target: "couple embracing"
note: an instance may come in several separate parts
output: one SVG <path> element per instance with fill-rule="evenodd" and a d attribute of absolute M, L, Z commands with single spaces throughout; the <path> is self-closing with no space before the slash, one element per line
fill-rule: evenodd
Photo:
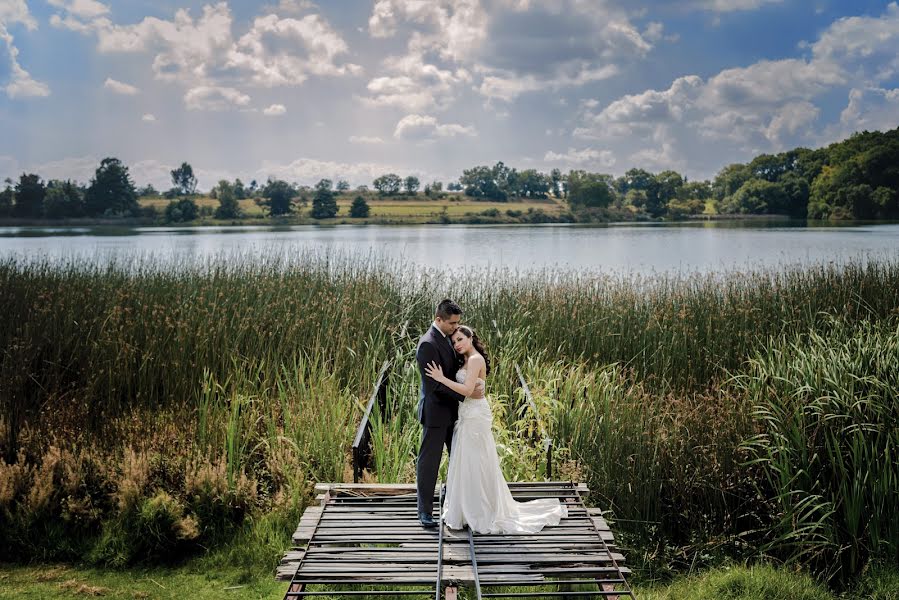
<path fill-rule="evenodd" d="M 541 499 L 520 503 L 514 500 L 502 473 L 492 431 L 492 413 L 485 393 L 490 367 L 489 356 L 473 329 L 461 323 L 462 308 L 449 299 L 439 302 L 433 324 L 419 341 L 416 356 L 422 380 L 417 416 L 424 429 L 416 469 L 419 520 L 424 528 L 437 526 L 432 513 L 439 466 L 445 446 L 450 455 L 442 520 L 452 529 L 462 529 L 467 526 L 477 533 L 536 533 L 547 525 L 556 525 L 568 513 L 556 498 Z"/>

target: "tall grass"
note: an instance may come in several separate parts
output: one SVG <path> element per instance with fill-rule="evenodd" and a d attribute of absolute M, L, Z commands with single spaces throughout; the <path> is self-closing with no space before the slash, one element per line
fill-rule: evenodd
<path fill-rule="evenodd" d="M 129 536 L 156 531 L 156 554 L 189 552 L 232 534 L 248 519 L 267 512 L 289 522 L 310 499 L 312 482 L 349 478 L 349 444 L 382 360 L 394 358 L 386 409 L 373 414 L 374 465 L 368 477 L 382 481 L 412 481 L 420 430 L 416 417 L 418 377 L 413 358 L 416 335 L 428 326 L 436 300 L 453 296 L 494 353 L 489 388 L 501 461 L 507 479 L 526 480 L 545 476 L 542 430 L 555 440 L 556 476 L 589 480 L 597 502 L 657 560 L 675 545 L 687 564 L 709 545 L 744 554 L 763 551 L 813 566 L 832 577 L 831 558 L 847 573 L 858 572 L 871 556 L 895 557 L 896 529 L 895 346 L 899 307 L 899 262 L 880 262 L 704 276 L 612 277 L 551 271 L 540 273 L 413 273 L 402 264 L 355 258 L 304 255 L 247 260 L 224 257 L 201 263 L 166 264 L 130 259 L 110 264 L 0 261 L 0 451 L 0 529 L 22 556 L 80 556 L 85 548 L 69 543 L 90 528 L 104 527 L 92 556 L 114 564 L 136 559 Z M 513 364 L 520 364 L 535 396 L 536 411 L 523 401 Z M 54 548 L 27 545 L 40 527 L 58 529 Z M 406 338 L 396 339 L 397 327 L 409 320 Z"/>
<path fill-rule="evenodd" d="M 899 563 L 899 327 L 866 321 L 852 326 L 836 318 L 820 331 L 773 340 L 734 382 L 753 403 L 755 416 L 762 425 L 762 432 L 747 444 L 765 470 L 766 484 L 763 489 L 775 492 L 769 499 L 778 518 L 765 548 L 783 553 L 790 560 L 814 564 L 829 577 L 843 578 L 858 573 L 870 557 Z"/>

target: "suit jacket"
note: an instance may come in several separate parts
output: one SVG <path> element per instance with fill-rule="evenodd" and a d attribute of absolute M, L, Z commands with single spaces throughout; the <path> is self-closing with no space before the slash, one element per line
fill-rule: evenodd
<path fill-rule="evenodd" d="M 435 362 L 441 366 L 445 376 L 454 380 L 459 367 L 459 363 L 449 341 L 432 325 L 419 341 L 416 353 L 416 357 L 421 377 L 420 397 L 418 407 L 418 419 L 426 427 L 452 426 L 458 418 L 458 406 L 460 401 L 465 397 L 426 375 L 425 368 L 430 362 Z"/>

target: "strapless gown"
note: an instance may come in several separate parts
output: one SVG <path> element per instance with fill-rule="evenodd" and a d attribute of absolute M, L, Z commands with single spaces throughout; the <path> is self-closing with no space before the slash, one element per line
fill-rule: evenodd
<path fill-rule="evenodd" d="M 548 525 L 557 525 L 567 514 L 567 508 L 556 498 L 538 499 L 523 503 L 514 500 L 502 473 L 492 429 L 492 413 L 487 398 L 467 398 L 459 405 L 459 416 L 454 428 L 451 453 L 449 461 L 443 519 L 447 526 L 453 529 L 461 529 L 467 525 L 474 531 L 480 533 L 526 534 L 538 532 Z M 461 383 L 465 383 L 466 370 L 460 368 L 455 379 Z"/>

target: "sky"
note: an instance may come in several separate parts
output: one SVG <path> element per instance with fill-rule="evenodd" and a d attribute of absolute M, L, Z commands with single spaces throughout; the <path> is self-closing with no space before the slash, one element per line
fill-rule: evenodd
<path fill-rule="evenodd" d="M 455 181 L 465 168 L 500 161 L 519 169 L 579 169 L 620 175 L 634 166 L 654 172 L 672 168 L 691 179 L 709 179 L 725 165 L 800 146 L 820 147 L 862 130 L 886 130 L 899 126 L 899 4 L 861 0 L 295 0 L 198 2 L 187 0 L 0 0 L 0 179 L 26 173 L 87 183 L 103 157 L 117 157 L 127 165 L 137 185 L 171 186 L 169 171 L 185 161 L 192 165 L 203 190 L 221 180 L 278 178 L 309 185 L 324 177 L 364 185 L 386 172 L 417 176 L 423 181 Z"/>

